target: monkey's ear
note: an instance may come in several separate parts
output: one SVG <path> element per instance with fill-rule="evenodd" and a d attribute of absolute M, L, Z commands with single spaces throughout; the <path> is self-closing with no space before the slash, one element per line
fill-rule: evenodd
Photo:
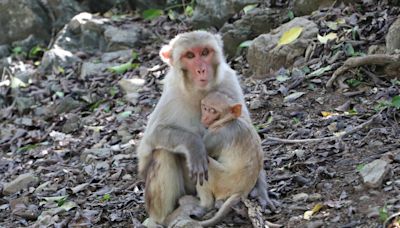
<path fill-rule="evenodd" d="M 171 46 L 167 45 L 164 45 L 161 49 L 159 54 L 162 60 L 169 65 L 172 66 L 172 50 Z"/>
<path fill-rule="evenodd" d="M 239 118 L 241 116 L 242 110 L 242 105 L 240 104 L 234 104 L 231 108 L 231 112 L 235 118 Z"/>

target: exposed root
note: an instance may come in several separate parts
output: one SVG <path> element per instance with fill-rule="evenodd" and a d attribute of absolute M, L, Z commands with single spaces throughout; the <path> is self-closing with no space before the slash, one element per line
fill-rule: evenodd
<path fill-rule="evenodd" d="M 326 84 L 326 88 L 331 88 L 337 77 L 352 68 L 358 67 L 364 65 L 383 65 L 400 62 L 400 55 L 398 54 L 391 55 L 385 54 L 372 54 L 374 55 L 370 55 L 359 57 L 353 57 L 346 60 L 343 65 L 336 70 Z"/>

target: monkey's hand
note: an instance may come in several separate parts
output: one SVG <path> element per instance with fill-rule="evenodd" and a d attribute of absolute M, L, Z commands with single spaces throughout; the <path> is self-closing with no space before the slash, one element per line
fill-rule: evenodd
<path fill-rule="evenodd" d="M 197 138 L 193 144 L 192 145 L 192 153 L 186 153 L 187 156 L 186 156 L 191 179 L 195 182 L 199 181 L 199 184 L 202 185 L 204 180 L 208 181 L 208 158 L 206 149 L 204 144 L 201 138 Z"/>
<path fill-rule="evenodd" d="M 190 176 L 195 182 L 199 181 L 202 186 L 204 180 L 208 180 L 208 167 L 207 152 L 203 141 L 201 136 L 191 132 L 179 127 L 170 125 L 158 125 L 154 130 L 151 137 L 147 138 L 155 140 L 149 143 L 155 146 L 156 149 L 164 149 L 171 152 L 184 154 L 186 158 Z"/>

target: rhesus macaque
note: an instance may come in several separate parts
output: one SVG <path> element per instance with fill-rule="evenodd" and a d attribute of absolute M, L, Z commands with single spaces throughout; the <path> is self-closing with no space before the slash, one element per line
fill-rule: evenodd
<path fill-rule="evenodd" d="M 208 171 L 207 152 L 202 137 L 205 130 L 200 121 L 200 102 L 210 90 L 217 90 L 228 95 L 236 103 L 242 104 L 242 115 L 250 124 L 250 117 L 244 103 L 244 97 L 235 73 L 228 65 L 223 57 L 221 37 L 201 30 L 181 34 L 172 39 L 169 44 L 163 47 L 160 52 L 161 59 L 171 67 L 165 78 L 164 89 L 161 97 L 150 117 L 142 139 L 137 149 L 139 161 L 139 174 L 146 179 L 145 201 L 150 220 L 163 225 L 165 218 L 175 209 L 178 199 L 185 194 L 195 194 L 196 182 L 203 183 L 207 178 Z M 259 191 L 267 191 L 266 186 L 261 186 Z"/>
<path fill-rule="evenodd" d="M 202 185 L 197 184 L 197 192 L 200 198 L 200 206 L 207 208 L 212 208 L 216 200 L 223 200 L 227 199 L 213 218 L 199 222 L 204 226 L 210 226 L 214 225 L 226 215 L 235 204 L 239 202 L 242 198 L 246 198 L 248 194 L 255 185 L 259 174 L 263 166 L 263 155 L 260 138 L 254 128 L 245 118 L 241 117 L 242 113 L 242 104 L 233 102 L 228 96 L 219 92 L 210 92 L 201 102 L 201 121 L 204 126 L 208 127 L 209 131 L 205 136 L 205 141 L 206 147 L 216 158 L 209 158 L 209 180 Z M 215 138 L 220 139 L 217 152 L 215 149 Z"/>

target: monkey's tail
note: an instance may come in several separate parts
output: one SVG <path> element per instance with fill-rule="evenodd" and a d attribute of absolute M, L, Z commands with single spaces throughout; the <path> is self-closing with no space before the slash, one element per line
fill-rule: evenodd
<path fill-rule="evenodd" d="M 241 197 L 240 198 L 241 195 L 237 193 L 238 194 L 234 194 L 227 199 L 222 205 L 221 207 L 213 217 L 207 220 L 201 221 L 200 220 L 200 225 L 207 227 L 208 226 L 213 226 L 231 211 L 231 207 L 235 205 L 240 201 Z"/>

